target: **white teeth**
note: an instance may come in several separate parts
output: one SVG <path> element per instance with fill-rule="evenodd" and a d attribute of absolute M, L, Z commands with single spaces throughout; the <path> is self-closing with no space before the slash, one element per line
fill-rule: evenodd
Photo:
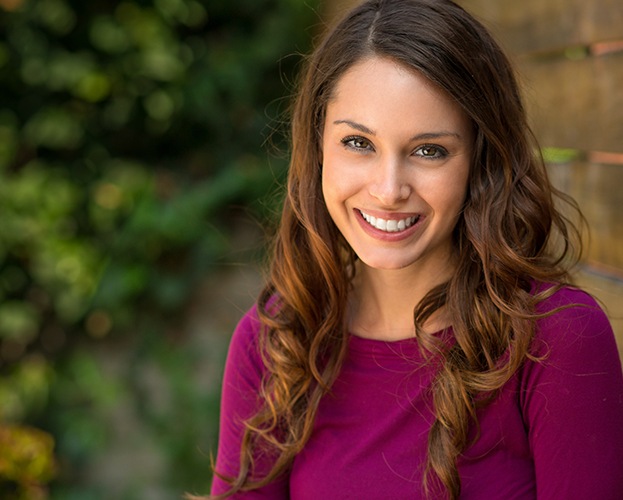
<path fill-rule="evenodd" d="M 400 220 L 391 219 L 387 220 L 381 218 L 377 218 L 360 211 L 362 216 L 369 224 L 378 229 L 388 232 L 398 232 L 403 231 L 415 223 L 419 218 L 419 216 L 410 217 Z"/>

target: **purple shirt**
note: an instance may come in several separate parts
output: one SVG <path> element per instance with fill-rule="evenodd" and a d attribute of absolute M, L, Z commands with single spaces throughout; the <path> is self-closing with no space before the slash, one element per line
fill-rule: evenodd
<path fill-rule="evenodd" d="M 534 348 L 536 355 L 547 355 L 541 363 L 527 360 L 490 405 L 479 411 L 480 437 L 458 459 L 462 487 L 461 500 L 532 499 L 623 500 L 623 376 L 614 337 L 607 318 L 592 298 L 580 291 L 566 287 L 538 307 L 543 311 L 570 304 L 577 304 L 538 321 Z M 331 393 L 322 399 L 310 441 L 295 459 L 289 475 L 262 489 L 238 494 L 234 498 L 315 500 L 348 499 L 422 499 L 422 472 L 425 462 L 428 432 L 434 419 L 430 391 L 435 369 L 425 362 L 414 339 L 387 342 L 351 336 L 347 358 Z M 238 465 L 241 433 L 240 421 L 257 412 L 258 389 L 264 370 L 257 348 L 258 322 L 255 307 L 243 317 L 232 338 L 224 378 L 217 471 L 234 475 Z M 227 484 L 215 477 L 211 493 L 226 492 Z M 259 457 L 259 470 L 268 470 L 269 462 Z"/>

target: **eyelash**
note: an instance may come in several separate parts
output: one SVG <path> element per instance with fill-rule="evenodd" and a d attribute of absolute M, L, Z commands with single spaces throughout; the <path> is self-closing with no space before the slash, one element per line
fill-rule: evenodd
<path fill-rule="evenodd" d="M 448 151 L 444 148 L 438 145 L 432 144 L 425 144 L 419 147 L 414 151 L 420 151 L 430 149 L 436 150 L 436 154 L 432 156 L 426 155 L 420 155 L 424 158 L 431 159 L 439 159 L 444 158 L 448 155 Z"/>
<path fill-rule="evenodd" d="M 363 151 L 373 149 L 370 142 L 366 139 L 362 137 L 358 136 L 348 136 L 341 140 L 342 144 L 346 147 L 358 151 Z M 354 146 L 355 142 L 364 143 L 369 147 L 362 147 Z"/>
<path fill-rule="evenodd" d="M 424 144 L 417 147 L 414 151 L 417 155 L 425 159 L 434 160 L 444 158 L 449 154 L 447 150 L 441 146 L 433 144 Z M 360 136 L 348 136 L 341 140 L 341 143 L 347 148 L 360 153 L 366 153 L 371 150 L 373 150 L 372 144 L 366 139 Z M 419 152 L 430 149 L 434 150 L 436 154 L 431 155 L 417 154 Z M 366 146 L 355 146 L 355 143 L 362 143 Z"/>

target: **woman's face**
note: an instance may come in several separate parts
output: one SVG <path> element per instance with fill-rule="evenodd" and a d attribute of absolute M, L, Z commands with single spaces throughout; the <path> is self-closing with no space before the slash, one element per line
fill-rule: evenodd
<path fill-rule="evenodd" d="M 466 195 L 473 141 L 473 133 L 468 117 L 448 95 L 417 72 L 390 59 L 375 56 L 357 63 L 338 80 L 332 99 L 328 102 L 322 141 L 322 189 L 327 208 L 336 225 L 361 261 L 368 266 L 379 269 L 399 269 L 411 266 L 421 266 L 435 274 L 447 268 L 453 254 L 452 234 Z"/>

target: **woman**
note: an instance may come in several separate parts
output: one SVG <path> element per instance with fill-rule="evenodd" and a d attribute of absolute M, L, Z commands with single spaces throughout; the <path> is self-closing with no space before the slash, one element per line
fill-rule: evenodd
<path fill-rule="evenodd" d="M 245 315 L 234 334 L 225 371 L 219 448 L 212 494 L 240 498 L 355 499 L 404 498 L 525 499 L 623 498 L 623 377 L 611 329 L 603 312 L 587 294 L 569 286 L 567 270 L 577 231 L 555 207 L 553 199 L 562 196 L 551 187 L 528 126 L 510 63 L 484 28 L 458 6 L 446 0 L 364 1 L 326 35 L 309 60 L 295 104 L 292 125 L 292 154 L 287 191 L 269 279 L 255 307 Z"/>

